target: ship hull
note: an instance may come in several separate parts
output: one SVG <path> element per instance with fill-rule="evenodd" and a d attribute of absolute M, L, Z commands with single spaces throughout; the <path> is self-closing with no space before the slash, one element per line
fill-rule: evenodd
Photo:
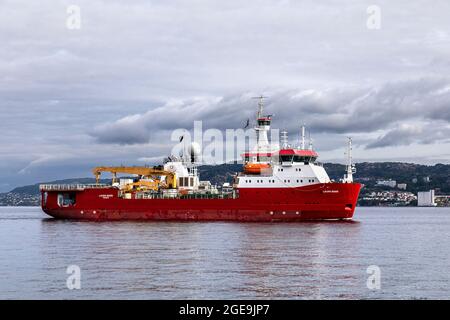
<path fill-rule="evenodd" d="M 43 211 L 54 218 L 102 221 L 106 220 L 193 221 L 299 221 L 308 220 L 345 219 L 351 219 L 354 213 L 361 185 L 357 183 L 326 183 L 294 188 L 240 188 L 237 198 L 219 199 L 126 199 L 119 197 L 119 192 L 116 188 L 88 189 L 80 191 L 72 191 L 75 196 L 75 204 L 67 206 L 58 206 L 57 197 L 64 191 L 42 191 L 42 207 Z"/>

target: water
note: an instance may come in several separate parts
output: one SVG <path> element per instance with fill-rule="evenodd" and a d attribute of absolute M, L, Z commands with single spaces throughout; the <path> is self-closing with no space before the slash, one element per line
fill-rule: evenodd
<path fill-rule="evenodd" d="M 96 299 L 200 299 L 269 298 L 302 299 L 450 299 L 450 208 L 358 208 L 353 222 L 265 223 L 239 223 L 93 222 L 60 221 L 49 218 L 36 207 L 1 207 L 0 212 L 0 298 L 5 299 Z M 78 265 L 81 269 L 81 290 L 68 290 L 66 283 L 68 265 Z M 368 276 L 366 268 L 371 265 L 378 265 L 381 271 L 381 289 L 369 290 L 366 284 Z"/>

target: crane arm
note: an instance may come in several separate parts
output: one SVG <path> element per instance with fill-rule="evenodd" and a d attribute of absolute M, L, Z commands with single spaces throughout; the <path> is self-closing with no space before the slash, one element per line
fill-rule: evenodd
<path fill-rule="evenodd" d="M 113 180 L 115 181 L 117 173 L 132 174 L 140 175 L 141 176 L 154 178 L 160 176 L 165 176 L 167 180 L 167 188 L 176 188 L 176 180 L 175 173 L 164 170 L 147 167 L 127 167 L 121 166 L 119 167 L 96 167 L 92 169 L 92 171 L 96 179 L 97 183 L 98 183 L 102 172 L 109 172 L 113 174 Z"/>

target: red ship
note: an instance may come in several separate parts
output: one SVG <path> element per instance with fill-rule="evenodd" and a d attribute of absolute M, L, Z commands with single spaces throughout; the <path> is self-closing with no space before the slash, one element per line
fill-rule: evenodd
<path fill-rule="evenodd" d="M 101 220 L 167 220 L 190 221 L 291 221 L 337 219 L 351 219 L 354 213 L 361 185 L 353 182 L 354 167 L 351 156 L 351 138 L 348 147 L 348 163 L 346 173 L 341 181 L 332 181 L 321 164 L 317 162 L 318 154 L 313 150 L 311 142 L 308 149 L 305 145 L 305 131 L 303 126 L 299 147 L 291 147 L 287 141 L 287 133 L 283 131 L 281 147 L 270 144 L 268 138 L 272 117 L 263 115 L 263 101 L 261 96 L 255 129 L 257 134 L 256 148 L 243 154 L 243 172 L 236 174 L 233 183 L 217 187 L 206 181 L 200 180 L 195 160 L 196 148 L 192 146 L 186 157 L 171 157 L 160 167 L 94 167 L 93 172 L 97 179 L 96 184 L 40 185 L 42 198 L 41 202 L 42 210 L 52 217 L 66 219 Z M 100 184 L 99 180 L 101 172 L 109 172 L 113 174 L 112 184 Z M 127 174 L 127 178 L 117 179 L 117 174 Z"/>

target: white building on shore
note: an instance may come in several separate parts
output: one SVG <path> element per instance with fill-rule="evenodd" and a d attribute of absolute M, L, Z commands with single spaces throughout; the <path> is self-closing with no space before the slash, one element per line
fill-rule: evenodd
<path fill-rule="evenodd" d="M 428 207 L 432 207 L 436 206 L 435 199 L 435 194 L 434 190 L 430 190 L 428 191 L 418 192 L 418 206 Z"/>
<path fill-rule="evenodd" d="M 395 188 L 397 183 L 395 180 L 378 180 L 376 184 L 378 186 L 389 186 L 387 187 Z"/>
<path fill-rule="evenodd" d="M 398 183 L 397 186 L 398 189 L 402 190 L 406 190 L 407 186 L 407 184 L 405 183 Z"/>

